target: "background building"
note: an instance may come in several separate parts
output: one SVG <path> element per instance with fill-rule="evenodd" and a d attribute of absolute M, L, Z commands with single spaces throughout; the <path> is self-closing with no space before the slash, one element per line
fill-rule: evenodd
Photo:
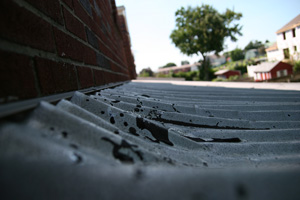
<path fill-rule="evenodd" d="M 279 61 L 285 59 L 289 59 L 291 58 L 295 60 L 299 60 L 300 58 L 300 14 L 297 16 L 292 20 L 276 32 L 277 36 L 277 42 L 266 50 L 268 58 L 269 61 L 273 61 L 275 60 Z"/>
<path fill-rule="evenodd" d="M 240 76 L 241 74 L 242 73 L 238 70 L 220 70 L 218 71 L 213 74 L 217 76 L 217 78 L 227 79 L 232 76 Z"/>

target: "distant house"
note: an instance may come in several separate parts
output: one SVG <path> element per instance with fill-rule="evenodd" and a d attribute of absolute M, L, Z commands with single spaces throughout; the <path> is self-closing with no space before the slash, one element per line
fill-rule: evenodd
<path fill-rule="evenodd" d="M 257 49 L 252 49 L 248 50 L 245 54 L 245 59 L 248 60 L 250 59 L 259 57 L 259 54 Z"/>
<path fill-rule="evenodd" d="M 254 80 L 257 81 L 261 81 L 268 80 L 281 77 L 287 76 L 293 73 L 292 65 L 279 61 L 275 62 L 266 62 L 258 65 L 252 66 L 248 66 L 247 68 L 249 77 L 254 77 Z"/>
<path fill-rule="evenodd" d="M 299 60 L 300 58 L 300 14 L 292 20 L 276 32 L 277 36 L 277 42 L 273 45 L 270 47 L 266 49 L 267 55 L 269 61 L 279 61 L 284 59 L 288 59 L 292 56 L 294 60 Z"/>
<path fill-rule="evenodd" d="M 195 64 L 190 64 L 179 66 L 163 68 L 159 68 L 158 71 L 158 73 L 167 74 L 171 73 L 169 72 L 176 73 L 181 72 L 198 71 L 198 66 L 201 64 L 197 63 L 193 63 Z"/>
<path fill-rule="evenodd" d="M 226 57 L 224 56 L 211 55 L 207 56 L 207 59 L 209 59 L 211 66 L 214 67 L 219 66 L 226 63 Z"/>
<path fill-rule="evenodd" d="M 283 60 L 284 58 L 283 52 L 278 50 L 277 43 L 276 41 L 275 43 L 268 48 L 266 50 L 268 61 L 274 61 Z"/>
<path fill-rule="evenodd" d="M 242 73 L 238 70 L 220 70 L 216 72 L 213 74 L 217 76 L 217 78 L 222 78 L 227 79 L 231 76 L 235 76 L 236 75 L 240 76 L 241 74 Z"/>

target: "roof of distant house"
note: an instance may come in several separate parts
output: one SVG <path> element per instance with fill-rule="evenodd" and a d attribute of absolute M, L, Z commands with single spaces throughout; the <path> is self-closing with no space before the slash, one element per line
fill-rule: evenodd
<path fill-rule="evenodd" d="M 216 75 L 222 75 L 228 72 L 241 72 L 237 70 L 233 70 L 225 69 L 224 70 L 220 70 L 214 73 Z"/>
<path fill-rule="evenodd" d="M 284 32 L 291 29 L 296 28 L 298 26 L 300 26 L 300 14 L 293 19 L 280 29 L 276 32 L 277 34 L 280 33 Z"/>
<path fill-rule="evenodd" d="M 212 54 L 213 55 L 208 55 L 207 58 L 213 59 L 217 59 L 224 58 L 226 57 L 222 55 L 218 55 Z"/>
<path fill-rule="evenodd" d="M 256 67 L 254 71 L 255 73 L 260 72 L 270 72 L 274 67 L 278 65 L 281 61 L 276 61 L 278 62 L 265 62 L 258 65 L 256 65 Z"/>
<path fill-rule="evenodd" d="M 188 64 L 180 66 L 176 66 L 164 68 L 159 68 L 158 71 L 161 72 L 173 70 L 177 70 L 181 69 L 190 68 L 196 65 L 197 66 L 201 64 L 199 63 L 196 63 L 192 64 Z"/>
<path fill-rule="evenodd" d="M 272 45 L 265 50 L 267 51 L 271 51 L 278 50 L 277 42 L 273 43 Z"/>

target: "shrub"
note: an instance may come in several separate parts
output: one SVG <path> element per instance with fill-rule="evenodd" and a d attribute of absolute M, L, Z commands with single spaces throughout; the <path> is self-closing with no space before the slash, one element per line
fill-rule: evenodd
<path fill-rule="evenodd" d="M 300 60 L 298 62 L 297 60 L 294 64 L 293 69 L 294 72 L 300 72 Z"/>

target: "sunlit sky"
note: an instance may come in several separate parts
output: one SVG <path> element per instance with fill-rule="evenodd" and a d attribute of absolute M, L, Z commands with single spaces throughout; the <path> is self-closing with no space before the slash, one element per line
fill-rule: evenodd
<path fill-rule="evenodd" d="M 225 42 L 226 47 L 225 51 L 232 50 L 236 48 L 243 48 L 252 40 L 258 40 L 263 42 L 267 40 L 274 43 L 276 40 L 276 31 L 278 30 L 300 13 L 300 0 L 210 0 L 123 0 L 116 0 L 117 6 L 125 6 L 128 25 L 131 38 L 132 48 L 134 54 L 137 74 L 143 69 L 149 67 L 155 71 L 160 67 L 170 62 L 180 65 L 181 61 L 187 60 L 191 63 L 197 62 L 202 57 L 196 55 L 189 57 L 181 53 L 172 42 L 169 36 L 175 28 L 175 12 L 182 7 L 192 6 L 193 7 L 200 6 L 203 4 L 210 4 L 222 14 L 227 8 L 232 9 L 236 12 L 240 12 L 244 15 L 238 23 L 243 26 L 242 30 L 243 36 L 238 37 L 238 41 L 233 43 L 229 40 Z"/>

